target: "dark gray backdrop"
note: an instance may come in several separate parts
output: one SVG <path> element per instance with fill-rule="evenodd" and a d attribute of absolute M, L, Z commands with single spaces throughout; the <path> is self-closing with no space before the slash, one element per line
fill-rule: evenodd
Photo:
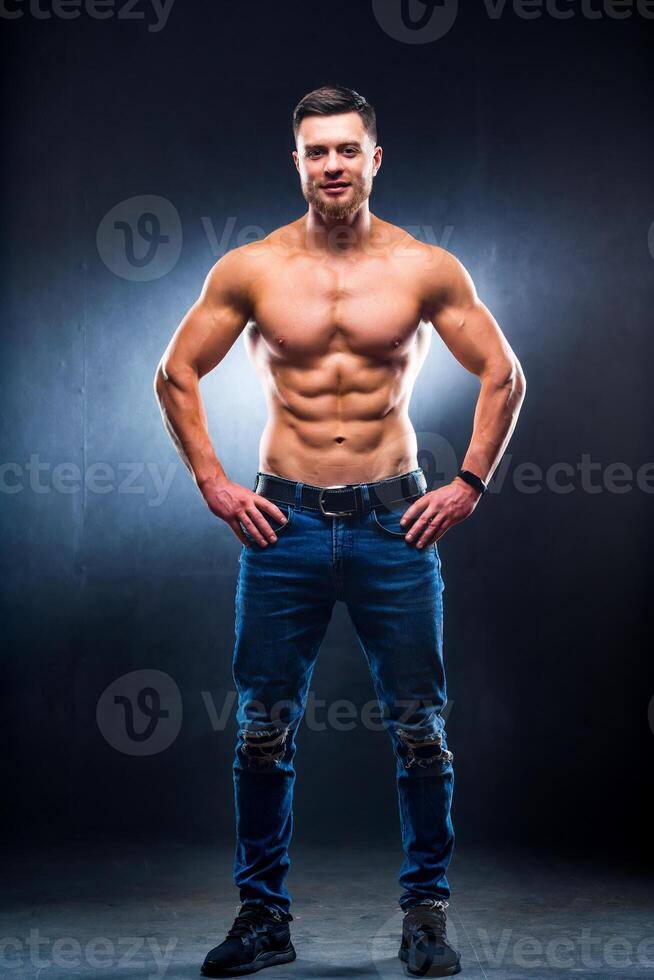
<path fill-rule="evenodd" d="M 4 618 L 5 834 L 45 838 L 119 833 L 228 841 L 232 832 L 231 764 L 235 729 L 231 669 L 234 591 L 240 544 L 207 510 L 164 433 L 151 387 L 156 361 L 219 254 L 299 216 L 305 208 L 291 157 L 291 108 L 307 90 L 330 81 L 351 85 L 376 104 L 384 160 L 370 201 L 373 212 L 453 251 L 466 265 L 523 364 L 528 381 L 527 400 L 493 488 L 470 519 L 440 541 L 445 583 L 445 649 L 450 695 L 449 739 L 456 756 L 455 820 L 460 841 L 527 841 L 626 854 L 642 847 L 646 831 L 641 793 L 651 761 L 650 697 L 654 689 L 646 664 L 646 571 L 654 472 L 648 397 L 654 260 L 650 67 L 654 24 L 643 7 L 618 20 L 609 5 L 570 5 L 573 17 L 472 3 L 447 26 L 454 4 L 433 10 L 437 37 L 430 41 L 399 22 L 399 2 L 175 2 L 164 25 L 143 2 L 126 18 L 122 0 L 103 21 L 82 5 L 75 19 L 64 19 L 43 0 L 40 9 L 13 3 L 14 19 L 3 18 L 5 91 L 2 297 L 2 477 Z M 337 607 L 310 687 L 325 704 L 301 733 L 295 840 L 399 839 L 390 741 L 362 723 L 359 709 L 373 698 L 372 685 L 344 606 Z M 450 476 L 467 448 L 478 386 L 435 336 L 410 407 L 431 489 Z M 203 387 L 213 440 L 229 476 L 252 487 L 265 411 L 263 395 L 239 341 Z M 140 694 L 155 717 L 152 738 L 130 737 L 126 717 Z M 325 724 L 327 708 L 341 697 L 355 705 L 355 727 Z M 136 710 L 133 730 L 143 732 L 149 718 Z M 169 716 L 156 721 L 156 695 Z"/>

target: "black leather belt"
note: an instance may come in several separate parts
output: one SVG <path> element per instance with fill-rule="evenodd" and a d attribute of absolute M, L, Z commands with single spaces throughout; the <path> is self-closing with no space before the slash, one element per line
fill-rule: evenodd
<path fill-rule="evenodd" d="M 377 507 L 397 509 L 400 504 L 406 504 L 423 495 L 427 488 L 427 482 L 423 471 L 419 468 L 406 474 L 373 483 L 340 485 L 324 488 L 302 483 L 301 496 L 301 505 L 303 509 L 318 511 L 326 516 L 360 516 Z M 259 472 L 253 488 L 254 492 L 273 501 L 295 505 L 298 481 L 292 481 L 269 474 Z M 362 490 L 363 485 L 368 489 L 368 504 L 366 507 Z"/>

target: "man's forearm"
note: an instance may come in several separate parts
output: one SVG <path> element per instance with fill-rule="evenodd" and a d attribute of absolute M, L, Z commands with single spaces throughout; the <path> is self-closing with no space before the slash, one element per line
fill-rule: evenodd
<path fill-rule="evenodd" d="M 206 415 L 200 394 L 198 374 L 191 369 L 173 372 L 167 371 L 160 366 L 155 377 L 155 391 L 165 426 L 182 460 L 189 470 L 199 488 L 208 480 L 226 479 L 226 474 L 213 448 L 208 432 Z"/>
<path fill-rule="evenodd" d="M 489 372 L 481 377 L 481 387 L 475 411 L 472 438 L 462 464 L 462 468 L 472 471 L 487 483 L 498 465 L 512 435 L 526 391 L 526 383 L 520 365 L 516 363 L 509 371 L 501 372 L 496 371 Z"/>

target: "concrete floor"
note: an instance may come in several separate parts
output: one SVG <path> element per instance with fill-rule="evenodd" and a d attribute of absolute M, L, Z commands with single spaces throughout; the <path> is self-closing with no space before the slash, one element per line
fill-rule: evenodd
<path fill-rule="evenodd" d="M 125 980 L 196 978 L 206 951 L 222 940 L 236 913 L 238 895 L 231 881 L 232 846 L 213 847 L 155 843 L 101 844 L 6 850 L 2 855 L 4 885 L 0 915 L 0 974 L 1 978 L 67 980 L 116 977 Z M 450 938 L 462 954 L 463 978 L 587 978 L 606 980 L 654 977 L 654 910 L 650 883 L 644 875 L 602 867 L 596 862 L 538 856 L 529 850 L 493 852 L 458 846 L 451 868 Z M 288 884 L 293 898 L 292 938 L 298 954 L 296 962 L 260 972 L 269 980 L 357 977 L 388 980 L 406 975 L 397 955 L 401 926 L 396 878 L 402 854 L 393 848 L 359 844 L 345 848 L 293 846 Z"/>

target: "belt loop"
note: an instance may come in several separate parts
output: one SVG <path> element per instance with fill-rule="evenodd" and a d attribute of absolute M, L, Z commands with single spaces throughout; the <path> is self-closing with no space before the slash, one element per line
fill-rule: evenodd
<path fill-rule="evenodd" d="M 298 481 L 295 486 L 295 506 L 296 510 L 302 510 L 302 492 L 304 485 L 303 483 Z"/>
<path fill-rule="evenodd" d="M 370 499 L 369 495 L 368 484 L 363 483 L 359 485 L 362 499 L 363 511 L 365 515 L 370 509 Z"/>

